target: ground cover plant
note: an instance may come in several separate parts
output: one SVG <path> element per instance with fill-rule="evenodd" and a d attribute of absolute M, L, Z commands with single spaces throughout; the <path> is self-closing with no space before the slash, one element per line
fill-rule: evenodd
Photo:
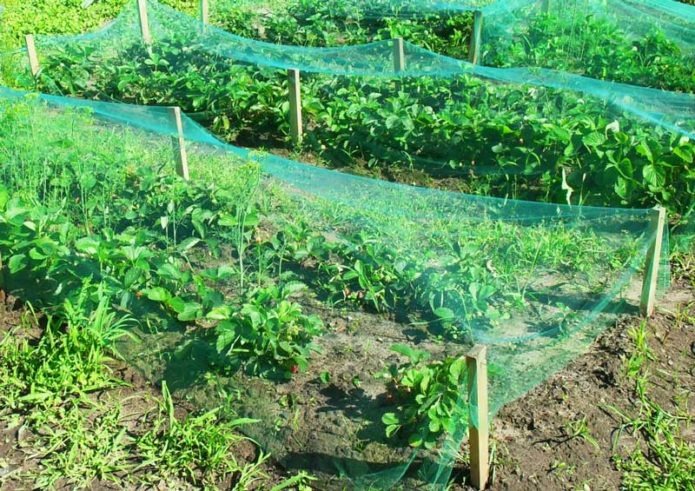
<path fill-rule="evenodd" d="M 116 17 L 121 10 L 128 4 L 128 0 L 100 0 L 88 2 L 80 0 L 50 0 L 46 1 L 34 0 L 25 1 L 17 0 L 4 0 L 1 14 L 2 24 L 0 24 L 0 46 L 4 50 L 10 48 L 17 48 L 23 45 L 25 35 L 32 34 L 80 34 L 100 27 L 108 21 Z M 190 0 L 165 0 L 164 3 L 185 12 L 194 13 L 198 7 L 197 2 Z"/>
<path fill-rule="evenodd" d="M 580 18 L 569 4 L 566 9 L 559 5 L 544 15 L 539 7 L 531 19 L 517 18 L 518 27 L 511 26 L 512 34 L 487 35 L 483 46 L 484 63 L 493 66 L 540 66 L 585 75 L 592 78 L 691 93 L 695 90 L 693 54 L 684 52 L 657 27 L 643 36 L 635 37 L 616 21 L 605 16 L 587 14 Z M 314 2 L 300 1 L 276 6 L 253 2 L 218 2 L 213 9 L 212 21 L 227 31 L 249 38 L 259 39 L 280 44 L 303 46 L 330 46 L 362 44 L 378 40 L 399 37 L 432 51 L 458 59 L 468 60 L 473 17 L 472 12 L 452 12 L 444 10 L 429 10 L 423 5 L 364 3 L 353 5 L 349 2 Z M 510 20 L 504 16 L 493 13 L 485 18 L 486 30 L 503 32 L 510 27 L 499 25 Z"/>
<path fill-rule="evenodd" d="M 82 111 L 58 111 L 38 102 L 9 100 L 1 109 L 3 198 L 0 212 L 3 289 L 47 311 L 83 302 L 86 311 L 110 307 L 97 337 L 151 380 L 161 382 L 178 399 L 212 410 L 223 401 L 235 414 L 224 433 L 238 427 L 291 469 L 310 465 L 329 476 L 355 476 L 411 458 L 413 450 L 422 448 L 426 459 L 436 459 L 436 449 L 466 420 L 466 404 L 450 397 L 462 383 L 460 358 L 476 337 L 533 339 L 530 349 L 547 349 L 553 363 L 562 363 L 582 342 L 574 336 L 584 324 L 576 308 L 592 309 L 608 285 L 621 290 L 630 284 L 625 272 L 636 268 L 646 248 L 643 233 L 647 215 L 634 211 L 623 219 L 613 214 L 555 220 L 556 206 L 532 222 L 511 215 L 506 219 L 492 218 L 511 211 L 501 200 L 491 210 L 485 202 L 450 202 L 454 195 L 409 192 L 407 188 L 356 178 L 349 187 L 327 186 L 325 194 L 284 177 L 259 172 L 259 162 L 245 162 L 214 149 L 192 149 L 190 157 L 195 180 L 187 184 L 172 173 L 170 139 L 114 127 Z M 152 457 L 153 433 L 182 451 L 180 457 L 161 462 L 162 469 L 187 469 L 196 463 L 190 460 L 191 435 L 217 413 L 204 413 L 184 430 L 171 420 L 167 429 L 143 435 L 137 450 Z M 526 381 L 520 384 L 514 371 L 491 371 L 492 389 L 497 404 L 526 390 L 548 366 L 525 366 Z M 395 368 L 390 382 L 378 377 L 387 362 L 403 363 L 404 345 L 431 353 L 432 365 Z M 430 395 L 438 396 L 440 384 L 447 385 L 447 397 L 433 404 L 405 396 L 412 377 L 423 391 L 429 390 L 422 377 L 435 379 Z M 199 449 L 207 463 L 222 463 L 229 447 Z M 493 365 L 509 367 L 518 350 L 510 347 L 496 353 Z M 391 352 L 383 337 L 402 345 L 395 357 Z M 356 207 L 363 193 L 371 195 L 370 207 Z M 412 419 L 393 421 L 396 410 L 413 415 Z M 178 478 L 198 479 L 200 475 L 180 471 Z M 348 463 L 367 456 L 369 460 L 355 468 Z M 212 472 L 242 472 L 216 466 Z M 163 405 L 172 406 L 166 390 Z"/>

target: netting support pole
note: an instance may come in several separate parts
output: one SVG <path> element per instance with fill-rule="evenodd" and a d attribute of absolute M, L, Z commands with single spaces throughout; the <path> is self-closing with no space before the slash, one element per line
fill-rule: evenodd
<path fill-rule="evenodd" d="M 147 7 L 147 0 L 137 0 L 138 8 L 138 12 L 141 32 L 143 41 L 147 46 L 151 46 L 152 42 L 152 38 L 149 26 Z"/>
<path fill-rule="evenodd" d="M 179 107 L 174 107 L 170 109 L 174 120 L 177 132 L 177 136 L 172 136 L 172 145 L 174 153 L 174 158 L 177 165 L 177 174 L 187 181 L 190 179 L 188 165 L 188 161 L 186 149 L 181 111 Z"/>
<path fill-rule="evenodd" d="M 290 113 L 290 135 L 293 143 L 297 145 L 301 143 L 303 136 L 302 114 L 301 91 L 300 71 L 296 69 L 289 69 L 288 72 L 289 109 Z"/>
<path fill-rule="evenodd" d="M 469 402 L 469 429 L 470 463 L 471 484 L 478 490 L 482 490 L 486 487 L 489 475 L 489 458 L 488 385 L 487 362 L 487 348 L 483 345 L 475 345 L 466 355 Z"/>
<path fill-rule="evenodd" d="M 663 207 L 657 206 L 652 210 L 650 223 L 648 233 L 648 237 L 653 237 L 653 241 L 650 245 L 647 253 L 645 266 L 640 305 L 641 314 L 646 317 L 651 317 L 655 309 L 659 270 L 662 248 L 663 234 L 666 217 L 666 212 Z"/>
<path fill-rule="evenodd" d="M 550 0 L 542 0 L 541 5 L 541 9 L 542 13 L 547 14 L 549 13 L 550 9 Z"/>
<path fill-rule="evenodd" d="M 393 38 L 393 54 L 394 70 L 396 73 L 401 72 L 405 69 L 405 57 L 404 42 L 402 38 Z"/>
<path fill-rule="evenodd" d="M 27 35 L 25 39 L 26 47 L 32 76 L 36 77 L 39 74 L 40 66 L 38 58 L 33 35 Z"/>
<path fill-rule="evenodd" d="M 482 41 L 483 11 L 477 9 L 474 13 L 474 19 L 473 30 L 471 36 L 469 59 L 472 64 L 476 64 L 479 62 L 480 52 L 480 45 Z"/>
<path fill-rule="evenodd" d="M 200 7 L 201 21 L 204 27 L 205 26 L 209 23 L 209 0 L 201 0 Z"/>

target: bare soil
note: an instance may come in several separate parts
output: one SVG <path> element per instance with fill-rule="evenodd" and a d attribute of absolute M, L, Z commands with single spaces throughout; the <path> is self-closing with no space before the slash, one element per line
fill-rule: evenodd
<path fill-rule="evenodd" d="M 620 488 L 621 476 L 611 458 L 616 454 L 625 455 L 642 443 L 634 436 L 620 430 L 622 422 L 613 407 L 630 415 L 637 412 L 634 382 L 625 376 L 625 361 L 634 349 L 626 331 L 641 322 L 639 318 L 631 317 L 623 320 L 600 336 L 587 354 L 577 359 L 561 371 L 520 399 L 504 407 L 494 420 L 492 436 L 496 444 L 496 461 L 491 486 L 494 490 L 581 489 L 601 490 Z M 650 336 L 649 343 L 655 358 L 648 366 L 656 382 L 650 385 L 650 396 L 666 410 L 674 410 L 677 399 L 687 400 L 688 413 L 695 417 L 695 325 L 677 319 L 680 310 L 685 309 L 695 316 L 695 289 L 681 282 L 669 291 L 659 304 L 658 311 L 648 324 Z M 590 433 L 597 443 L 597 447 L 581 438 L 569 439 L 566 424 L 581 418 L 587 418 Z M 692 428 L 684 428 L 683 436 L 695 445 L 695 433 Z"/>

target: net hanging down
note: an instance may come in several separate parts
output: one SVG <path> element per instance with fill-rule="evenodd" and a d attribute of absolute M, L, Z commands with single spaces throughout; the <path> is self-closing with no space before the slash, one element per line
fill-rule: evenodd
<path fill-rule="evenodd" d="M 2 233 L 20 233 L 53 251 L 48 263 L 39 249 L 8 277 L 8 290 L 41 306 L 70 296 L 85 277 L 101 284 L 121 310 L 142 321 L 119 343 L 118 352 L 153 382 L 165 381 L 175 396 L 202 408 L 222 405 L 225 411 L 257 420 L 244 430 L 286 468 L 311 470 L 329 487 L 350 484 L 363 489 L 412 488 L 423 483 L 445 485 L 472 422 L 474 439 L 487 430 L 485 420 L 583 353 L 601 331 L 621 314 L 653 309 L 657 291 L 668 283 L 667 244 L 663 211 L 576 206 L 483 197 L 409 186 L 345 174 L 222 143 L 184 114 L 170 108 L 96 102 L 2 89 L 0 93 L 0 173 L 11 198 L 0 206 Z M 52 264 L 88 274 L 66 276 L 62 285 L 35 282 Z M 483 390 L 476 375 L 486 370 L 489 411 L 478 413 Z M 1 243 L 3 258 L 19 254 L 24 242 Z M 45 227 L 24 227 L 42 213 Z"/>

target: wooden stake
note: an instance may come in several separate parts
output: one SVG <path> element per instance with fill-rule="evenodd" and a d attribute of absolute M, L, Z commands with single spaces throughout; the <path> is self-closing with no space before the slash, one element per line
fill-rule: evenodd
<path fill-rule="evenodd" d="M 470 409 L 469 416 L 469 435 L 471 483 L 477 490 L 483 490 L 486 486 L 489 475 L 489 436 L 488 413 L 488 393 L 486 347 L 482 345 L 475 345 L 466 356 L 468 382 L 469 404 Z"/>
<path fill-rule="evenodd" d="M 201 19 L 203 26 L 206 26 L 209 22 L 209 0 L 201 0 L 200 7 Z"/>
<path fill-rule="evenodd" d="M 482 41 L 483 12 L 477 9 L 474 13 L 474 21 L 473 30 L 471 36 L 470 51 L 469 56 L 471 64 L 476 64 L 479 62 L 480 50 L 480 45 Z"/>
<path fill-rule="evenodd" d="M 149 46 L 152 44 L 152 38 L 149 26 L 147 8 L 147 0 L 137 0 L 138 7 L 138 11 L 140 23 L 141 32 L 144 43 Z"/>
<path fill-rule="evenodd" d="M 402 72 L 405 68 L 405 59 L 404 42 L 402 38 L 393 38 L 393 52 L 394 72 Z"/>
<path fill-rule="evenodd" d="M 643 316 L 648 317 L 653 315 L 655 308 L 657 287 L 662 248 L 663 234 L 666 216 L 665 208 L 658 206 L 652 210 L 651 219 L 648 232 L 648 236 L 653 238 L 647 253 L 640 305 L 640 310 Z"/>
<path fill-rule="evenodd" d="M 189 174 L 187 154 L 186 150 L 181 111 L 179 107 L 173 107 L 171 109 L 177 131 L 177 136 L 172 136 L 172 145 L 174 153 L 174 157 L 177 164 L 177 174 L 187 181 L 190 179 Z"/>
<path fill-rule="evenodd" d="M 27 35 L 25 39 L 27 52 L 32 76 L 36 77 L 38 75 L 40 68 L 39 62 L 35 45 L 35 41 L 33 35 Z"/>
<path fill-rule="evenodd" d="M 290 133 L 293 143 L 297 144 L 301 143 L 303 136 L 302 114 L 301 91 L 300 71 L 296 69 L 288 69 L 288 81 L 290 113 Z"/>

